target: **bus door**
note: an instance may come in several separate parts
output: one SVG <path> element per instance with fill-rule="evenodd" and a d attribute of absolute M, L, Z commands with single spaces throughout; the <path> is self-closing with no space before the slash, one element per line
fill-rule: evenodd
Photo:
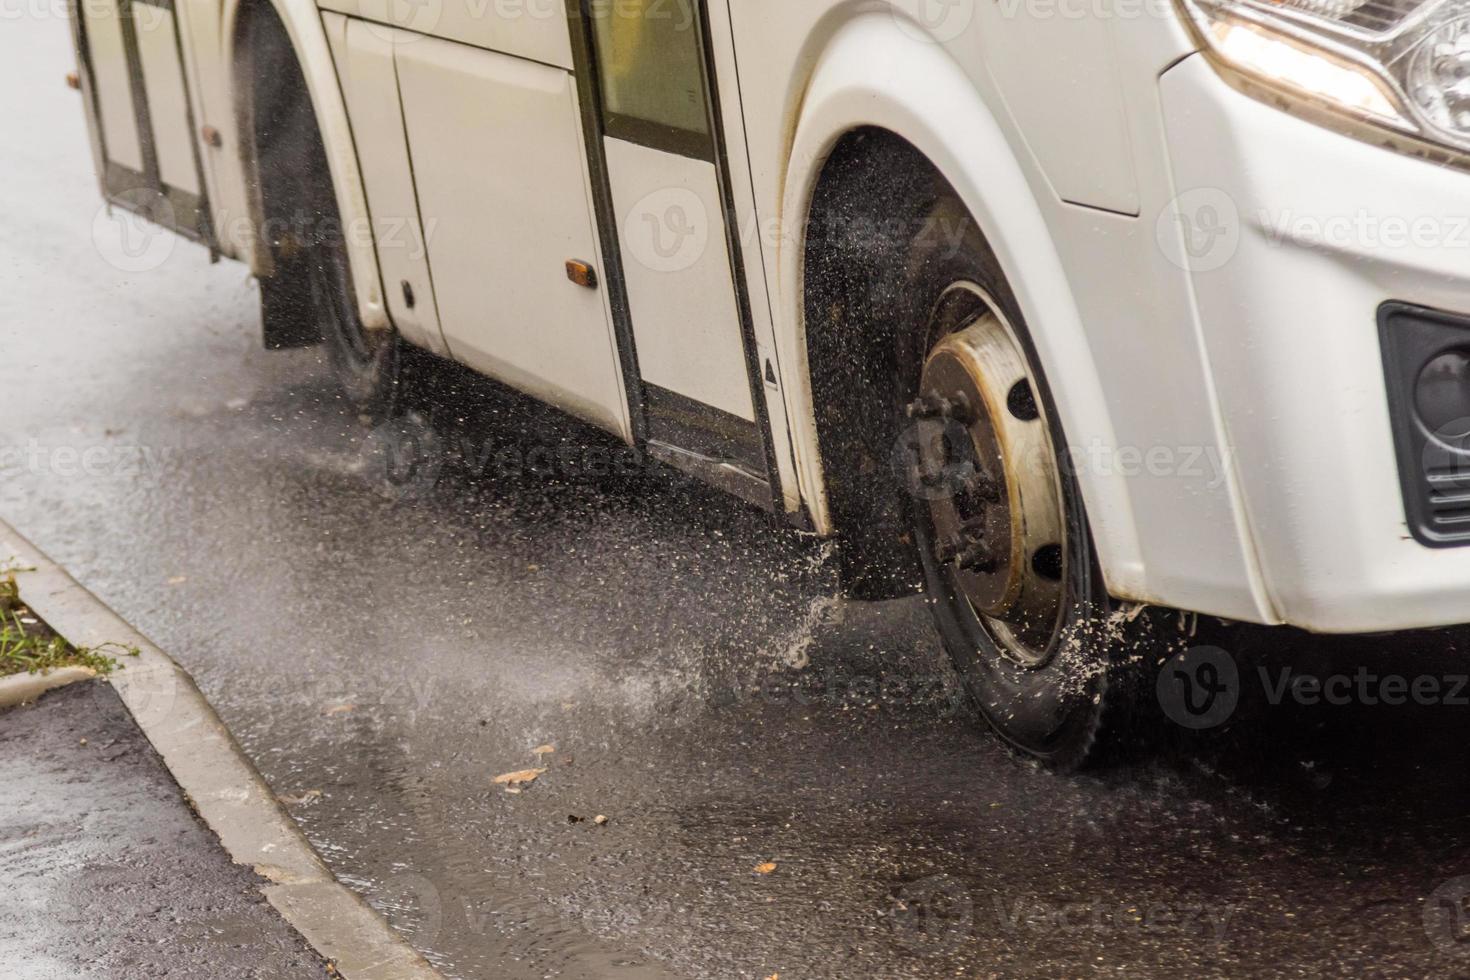
<path fill-rule="evenodd" d="M 621 320 L 623 357 L 635 430 L 650 454 L 769 509 L 781 509 L 765 390 L 775 384 L 775 372 L 756 342 L 735 214 L 705 3 L 700 0 L 582 0 L 571 13 L 573 40 L 615 318 Z"/>

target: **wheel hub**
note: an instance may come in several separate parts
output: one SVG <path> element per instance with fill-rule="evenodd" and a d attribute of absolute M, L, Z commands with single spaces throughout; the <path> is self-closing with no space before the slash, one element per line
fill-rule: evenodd
<path fill-rule="evenodd" d="M 916 424 L 912 450 L 911 486 L 927 507 L 933 555 L 956 595 L 965 598 L 1004 652 L 1026 664 L 1044 660 L 1061 618 L 1066 554 L 1065 527 L 1056 462 L 1046 421 L 1039 408 L 1027 362 L 1012 330 L 978 286 L 953 286 L 939 306 L 937 332 L 943 332 L 924 364 L 918 396 L 906 409 Z"/>

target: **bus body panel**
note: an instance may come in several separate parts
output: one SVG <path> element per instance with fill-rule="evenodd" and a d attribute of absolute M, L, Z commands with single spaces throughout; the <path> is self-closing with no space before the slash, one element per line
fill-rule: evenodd
<path fill-rule="evenodd" d="M 424 38 L 397 46 L 396 60 L 410 152 L 426 228 L 432 228 L 427 244 L 444 337 L 455 359 L 615 433 L 627 433 L 626 401 L 618 380 L 619 366 L 601 292 L 572 283 L 564 273 L 567 260 L 598 262 L 596 235 L 588 206 L 577 95 L 571 78 L 565 70 L 436 38 Z"/>

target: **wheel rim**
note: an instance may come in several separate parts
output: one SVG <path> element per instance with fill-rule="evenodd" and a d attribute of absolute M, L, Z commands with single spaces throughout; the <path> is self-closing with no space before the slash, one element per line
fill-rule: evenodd
<path fill-rule="evenodd" d="M 912 486 L 925 518 L 921 544 L 928 549 L 951 597 L 972 612 L 974 622 L 1003 654 L 1026 668 L 1044 665 L 1054 652 L 1063 617 L 1068 555 L 1061 483 L 1047 420 L 1036 395 L 1037 387 L 1015 332 L 992 298 L 978 285 L 964 281 L 947 289 L 936 306 L 928 335 L 931 346 L 922 371 L 918 396 L 906 409 L 914 423 L 908 443 Z"/>

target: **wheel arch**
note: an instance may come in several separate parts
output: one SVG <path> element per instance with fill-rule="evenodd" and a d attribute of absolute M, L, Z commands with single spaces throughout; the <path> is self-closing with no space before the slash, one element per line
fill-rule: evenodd
<path fill-rule="evenodd" d="M 797 375 L 785 385 L 799 483 L 817 529 L 845 541 L 853 532 L 853 513 L 841 527 L 831 488 L 867 484 L 888 472 L 854 473 L 858 459 L 824 457 L 818 425 L 818 399 L 829 364 L 813 364 L 813 357 L 851 348 L 861 338 L 809 335 L 809 329 L 831 329 L 809 318 L 813 300 L 823 301 L 823 243 L 811 234 L 824 223 L 823 202 L 845 199 L 843 185 L 857 140 L 877 136 L 889 149 L 900 144 L 953 190 L 988 239 L 1025 315 L 1071 447 L 1114 446 L 1116 441 L 1083 321 L 1036 193 L 1004 130 L 979 89 L 941 45 L 919 40 L 888 12 L 861 12 L 831 32 L 802 90 L 783 187 L 782 226 L 800 231 L 782 236 L 777 268 L 784 308 L 777 319 L 781 364 L 795 366 Z M 1081 466 L 1078 476 L 1108 586 L 1125 593 L 1142 587 L 1142 568 L 1133 512 L 1124 482 L 1116 475 Z M 859 544 L 858 563 L 876 574 L 860 577 L 856 594 L 902 595 L 902 583 L 911 579 L 907 543 L 888 534 Z M 860 419 L 863 411 L 843 405 L 838 412 Z M 848 386 L 843 397 L 852 398 L 862 390 Z"/>
<path fill-rule="evenodd" d="M 311 0 L 225 0 L 222 23 L 222 51 L 234 113 L 235 135 L 245 195 L 248 248 L 245 257 L 253 273 L 264 282 L 275 273 L 274 258 L 262 232 L 265 216 L 260 165 L 255 155 L 253 87 L 246 74 L 253 55 L 246 37 L 253 20 L 272 15 L 282 31 L 270 43 L 284 42 L 302 73 L 324 151 L 340 220 L 359 313 L 365 328 L 387 328 L 390 323 L 384 300 L 363 181 L 345 103 L 320 11 Z"/>

